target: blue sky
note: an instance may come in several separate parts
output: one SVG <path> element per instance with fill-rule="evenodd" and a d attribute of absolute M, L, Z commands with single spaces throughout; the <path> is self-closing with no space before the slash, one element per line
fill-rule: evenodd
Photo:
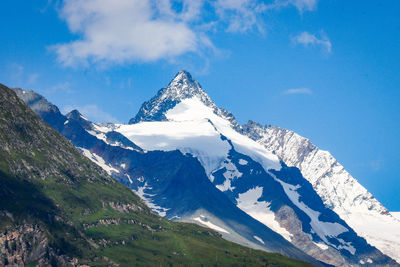
<path fill-rule="evenodd" d="M 135 115 L 141 104 L 169 82 L 178 70 L 186 69 L 198 80 L 216 104 L 233 112 L 241 124 L 250 119 L 265 124 L 270 124 L 293 130 L 310 139 L 322 149 L 329 150 L 350 173 L 391 210 L 400 211 L 400 74 L 400 1 L 278 0 L 270 1 L 248 0 L 181 1 L 163 0 L 65 0 L 61 1 L 41 0 L 2 0 L 0 5 L 4 12 L 0 18 L 0 82 L 8 86 L 36 90 L 65 111 L 77 108 L 94 121 L 111 121 L 126 122 Z"/>

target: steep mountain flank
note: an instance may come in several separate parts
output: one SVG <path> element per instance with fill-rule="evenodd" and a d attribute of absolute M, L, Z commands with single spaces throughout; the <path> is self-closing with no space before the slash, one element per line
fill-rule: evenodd
<path fill-rule="evenodd" d="M 19 266 L 23 265 L 38 266 L 77 266 L 86 264 L 92 266 L 138 266 L 182 264 L 191 265 L 212 264 L 223 265 L 244 264 L 256 266 L 264 265 L 283 266 L 308 266 L 308 264 L 292 260 L 277 254 L 269 254 L 261 251 L 251 250 L 223 240 L 217 232 L 191 224 L 171 222 L 153 214 L 139 198 L 124 186 L 113 179 L 102 169 L 83 156 L 68 140 L 47 125 L 20 100 L 13 91 L 0 84 L 0 265 Z"/>
<path fill-rule="evenodd" d="M 263 126 L 250 120 L 247 124 L 242 126 L 242 132 L 279 156 L 288 166 L 298 167 L 305 179 L 309 181 L 326 206 L 332 209 L 356 231 L 359 235 L 363 237 L 371 244 L 400 263 L 400 220 L 390 214 L 388 210 L 349 173 L 345 169 L 328 151 L 321 150 L 308 139 L 301 136 L 292 131 L 280 128 L 276 126 Z"/>

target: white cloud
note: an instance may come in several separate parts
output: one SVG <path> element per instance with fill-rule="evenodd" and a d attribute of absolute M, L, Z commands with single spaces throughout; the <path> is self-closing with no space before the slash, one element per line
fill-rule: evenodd
<path fill-rule="evenodd" d="M 119 123 L 119 122 L 116 118 L 100 109 L 97 105 L 93 104 L 87 104 L 89 105 L 79 106 L 64 106 L 62 109 L 63 113 L 67 113 L 75 109 L 76 109 L 87 118 L 92 121 L 94 122 L 98 122 L 109 123 L 107 122 L 114 123 Z"/>
<path fill-rule="evenodd" d="M 198 51 L 206 42 L 191 29 L 185 21 L 193 17 L 195 13 L 193 8 L 194 4 L 187 4 L 182 12 L 175 14 L 167 5 L 163 0 L 155 1 L 161 8 L 155 8 L 151 0 L 65 0 L 62 8 L 61 15 L 66 21 L 70 31 L 83 37 L 70 43 L 60 44 L 52 47 L 56 52 L 60 61 L 66 65 L 72 65 L 76 63 L 101 62 L 110 62 L 121 63 L 138 61 L 143 62 L 178 56 L 185 53 Z"/>
<path fill-rule="evenodd" d="M 289 89 L 284 91 L 283 94 L 293 95 L 294 94 L 302 94 L 311 95 L 312 93 L 312 91 L 308 88 L 296 88 L 294 89 Z"/>
<path fill-rule="evenodd" d="M 319 46 L 323 48 L 327 53 L 331 53 L 332 47 L 331 43 L 328 37 L 323 33 L 321 33 L 319 38 L 315 35 L 307 32 L 303 32 L 292 38 L 292 42 L 295 44 L 300 44 L 306 47 L 311 46 Z"/>
<path fill-rule="evenodd" d="M 173 60 L 181 55 L 189 53 L 203 55 L 217 50 L 208 36 L 210 30 L 226 30 L 230 32 L 243 32 L 255 29 L 259 32 L 264 32 L 263 16 L 267 10 L 281 7 L 294 6 L 301 12 L 315 9 L 317 0 L 274 0 L 269 6 L 263 0 L 111 0 L 64 0 L 60 10 L 60 17 L 65 20 L 70 31 L 79 38 L 68 43 L 57 44 L 50 47 L 57 55 L 58 60 L 66 66 L 74 66 L 78 64 L 122 64 L 127 63 L 150 62 L 162 59 Z"/>

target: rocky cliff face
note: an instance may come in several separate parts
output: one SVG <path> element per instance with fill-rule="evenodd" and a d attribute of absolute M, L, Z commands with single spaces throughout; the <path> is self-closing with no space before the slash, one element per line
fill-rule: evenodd
<path fill-rule="evenodd" d="M 17 266 L 21 266 L 28 262 L 38 261 L 45 258 L 45 254 L 49 253 L 48 248 L 48 240 L 45 234 L 39 225 L 34 225 L 24 224 L 26 225 L 21 225 L 11 230 L 0 233 L 0 258 L 4 259 L 0 264 L 2 265 Z M 44 263 L 43 259 L 41 263 Z"/>

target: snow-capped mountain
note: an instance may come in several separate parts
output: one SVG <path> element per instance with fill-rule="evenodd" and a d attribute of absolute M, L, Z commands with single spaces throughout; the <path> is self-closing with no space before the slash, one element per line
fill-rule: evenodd
<path fill-rule="evenodd" d="M 385 207 L 354 178 L 349 174 L 339 162 L 327 151 L 321 150 L 310 142 L 311 141 L 299 135 L 294 132 L 276 127 L 264 127 L 256 123 L 251 121 L 242 127 L 242 132 L 268 149 L 277 155 L 289 166 L 293 166 L 298 168 L 306 179 L 310 182 L 315 190 L 324 202 L 324 204 L 332 209 L 354 229 L 359 235 L 363 237 L 371 244 L 400 263 L 400 220 L 391 215 Z"/>
<path fill-rule="evenodd" d="M 194 222 L 220 232 L 224 238 L 249 246 L 282 253 L 294 257 L 307 260 L 319 265 L 312 257 L 324 263 L 340 266 L 397 266 L 395 262 L 370 245 L 354 231 L 344 217 L 338 215 L 332 206 L 326 205 L 326 200 L 298 168 L 288 163 L 273 151 L 257 141 L 254 135 L 260 131 L 246 130 L 238 124 L 232 114 L 216 106 L 197 82 L 187 72 L 181 71 L 166 88 L 161 89 L 155 97 L 144 103 L 139 112 L 127 125 L 121 124 L 98 125 L 87 121 L 79 113 L 69 114 L 62 124 L 65 129 L 58 130 L 69 138 L 74 144 L 82 149 L 83 153 L 105 169 L 116 178 L 137 192 L 155 212 L 170 219 Z M 307 258 L 299 249 L 311 256 Z M 119 137 L 111 140 L 110 135 Z"/>
<path fill-rule="evenodd" d="M 224 109 L 218 107 L 204 91 L 198 81 L 194 80 L 191 75 L 191 74 L 183 70 L 177 74 L 175 78 L 172 80 L 168 86 L 162 89 L 152 98 L 148 102 L 143 103 L 137 115 L 128 122 L 132 124 L 145 121 L 166 121 L 165 113 L 170 109 L 183 100 L 191 98 L 195 95 L 205 105 L 211 108 L 215 114 L 230 121 L 232 128 L 239 129 L 240 127 L 232 114 Z"/>
<path fill-rule="evenodd" d="M 281 236 L 237 207 L 211 183 L 198 159 L 188 154 L 184 155 L 179 150 L 167 151 L 144 151 L 139 147 L 118 132 L 112 131 L 117 125 L 98 125 L 89 121 L 76 110 L 72 111 L 65 116 L 60 113 L 58 108 L 33 91 L 24 91 L 20 89 L 14 89 L 22 100 L 33 99 L 40 100 L 41 108 L 37 110 L 36 105 L 32 105 L 32 109 L 48 119 L 48 123 L 52 126 L 61 126 L 57 130 L 69 139 L 90 159 L 119 181 L 134 190 L 154 212 L 170 219 L 196 223 L 218 231 L 225 239 L 254 248 L 280 253 L 295 258 L 310 262 L 320 266 L 324 265 L 297 248 Z M 54 112 L 50 114 L 40 112 L 44 104 Z"/>

